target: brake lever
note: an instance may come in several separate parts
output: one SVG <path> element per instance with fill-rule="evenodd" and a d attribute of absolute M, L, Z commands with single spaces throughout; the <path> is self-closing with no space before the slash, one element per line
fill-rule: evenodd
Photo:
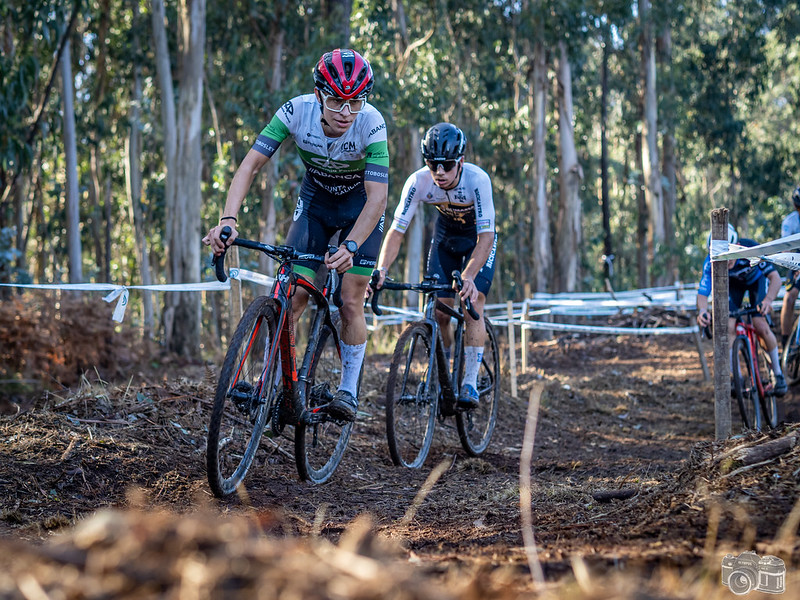
<path fill-rule="evenodd" d="M 465 309 L 470 316 L 475 320 L 479 320 L 479 314 L 474 308 L 471 300 L 468 298 L 464 300 L 464 305 Z M 463 284 L 463 280 L 460 271 L 454 270 L 451 274 L 457 286 L 459 291 L 461 291 Z"/>
<path fill-rule="evenodd" d="M 218 255 L 214 254 L 212 257 L 211 263 L 215 268 L 215 273 L 218 280 L 223 283 L 228 279 L 224 266 L 224 261 L 228 246 L 227 247 L 227 242 L 232 234 L 231 226 L 224 226 L 220 233 L 220 239 L 226 247 L 222 254 Z"/>
<path fill-rule="evenodd" d="M 378 295 L 380 290 L 376 287 L 380 279 L 380 270 L 376 269 L 372 273 L 371 278 L 369 282 L 369 286 L 372 290 L 371 301 L 371 306 L 372 310 L 375 315 L 380 316 L 383 314 L 378 304 Z"/>

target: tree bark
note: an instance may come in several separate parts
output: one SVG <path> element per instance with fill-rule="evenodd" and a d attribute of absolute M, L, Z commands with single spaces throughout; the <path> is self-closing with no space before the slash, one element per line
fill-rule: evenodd
<path fill-rule="evenodd" d="M 656 71 L 654 43 L 650 13 L 650 0 L 639 0 L 638 4 L 642 31 L 643 106 L 642 125 L 643 138 L 642 149 L 642 161 L 645 190 L 645 198 L 648 208 L 650 223 L 650 229 L 648 233 L 648 260 L 652 268 L 655 263 L 659 248 L 664 243 L 665 237 L 663 195 L 661 176 L 659 168 L 658 147 Z M 663 282 L 664 275 L 662 271 L 659 278 Z"/>
<path fill-rule="evenodd" d="M 604 269 L 604 277 L 612 284 L 612 258 L 613 254 L 612 237 L 610 223 L 610 206 L 608 172 L 608 143 L 607 139 L 608 103 L 608 70 L 609 48 L 611 42 L 609 32 L 606 30 L 603 41 L 601 76 L 601 120 L 600 126 L 601 134 L 601 158 L 600 162 L 602 221 L 603 225 Z"/>
<path fill-rule="evenodd" d="M 201 152 L 204 53 L 205 45 L 205 21 L 206 5 L 205 0 L 181 0 L 179 7 L 180 29 L 182 34 L 180 47 L 181 69 L 177 114 L 178 134 L 176 149 L 176 191 L 174 211 L 170 219 L 172 230 L 168 232 L 172 257 L 172 283 L 198 282 L 200 278 L 201 196 L 202 159 Z M 200 295 L 192 292 L 169 293 L 174 308 L 173 327 L 169 348 L 178 354 L 196 358 L 199 353 L 199 340 L 201 316 Z"/>
<path fill-rule="evenodd" d="M 64 148 L 66 175 L 67 240 L 69 263 L 69 283 L 83 283 L 82 266 L 82 255 L 80 233 L 80 214 L 77 163 L 77 148 L 75 128 L 74 101 L 74 93 L 71 64 L 71 46 L 68 39 L 65 44 L 60 63 L 62 81 L 64 120 Z"/>
<path fill-rule="evenodd" d="M 577 153 L 574 140 L 571 71 L 566 42 L 562 39 L 559 43 L 559 61 L 557 74 L 558 80 L 560 193 L 557 229 L 556 283 L 557 291 L 571 292 L 576 290 L 580 272 L 581 218 L 581 207 L 579 195 L 580 184 L 583 177 L 583 171 L 577 159 Z"/>
<path fill-rule="evenodd" d="M 534 43 L 533 56 L 531 110 L 533 123 L 534 161 L 532 173 L 534 195 L 533 202 L 533 289 L 537 292 L 549 291 L 552 273 L 552 259 L 549 206 L 547 201 L 546 184 L 547 177 L 546 152 L 547 74 L 546 53 L 542 36 Z M 545 35 L 540 30 L 540 36 Z"/>
<path fill-rule="evenodd" d="M 648 207 L 645 196 L 645 183 L 642 176 L 637 176 L 636 196 L 638 209 L 637 230 L 637 270 L 638 288 L 644 288 L 649 287 L 649 277 L 648 238 Z M 642 149 L 643 145 L 642 134 L 638 133 L 635 136 L 635 144 L 637 172 L 642 173 L 643 153 Z"/>
<path fill-rule="evenodd" d="M 141 122 L 142 84 L 141 67 L 138 59 L 141 50 L 137 33 L 139 24 L 138 0 L 132 0 L 133 19 L 132 38 L 135 59 L 133 72 L 132 95 L 129 115 L 130 121 L 130 130 L 127 145 L 126 177 L 129 215 L 133 224 L 135 245 L 142 285 L 151 285 L 152 281 L 146 230 L 141 202 L 142 188 L 142 177 L 140 160 L 142 145 Z M 144 289 L 142 293 L 143 305 L 143 331 L 145 339 L 152 339 L 154 334 L 154 315 L 152 293 Z"/>
<path fill-rule="evenodd" d="M 675 125 L 670 111 L 666 110 L 661 120 L 662 124 L 662 156 L 664 221 L 665 243 L 668 250 L 667 273 L 671 275 L 677 272 L 678 261 L 675 234 L 675 214 L 677 206 L 677 174 L 675 149 L 676 147 L 674 129 Z M 672 43 L 670 30 L 667 26 L 660 38 L 662 51 L 661 53 L 663 66 L 661 72 L 666 75 L 668 83 L 666 93 L 669 98 L 675 98 L 676 94 L 672 70 Z"/>

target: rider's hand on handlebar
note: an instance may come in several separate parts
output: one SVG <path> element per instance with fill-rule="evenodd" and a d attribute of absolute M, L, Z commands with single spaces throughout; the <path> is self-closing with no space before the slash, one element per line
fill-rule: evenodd
<path fill-rule="evenodd" d="M 761 315 L 766 316 L 772 313 L 772 301 L 769 301 L 765 298 L 762 302 L 758 304 L 758 311 Z"/>
<path fill-rule="evenodd" d="M 708 311 L 704 309 L 699 312 L 696 319 L 699 326 L 704 327 L 708 326 L 711 322 L 710 315 Z"/>
<path fill-rule="evenodd" d="M 233 241 L 238 235 L 236 228 L 236 222 L 232 220 L 227 219 L 216 226 L 210 229 L 206 236 L 201 240 L 205 245 L 210 246 L 214 254 L 218 256 L 224 253 L 227 247 L 231 245 Z M 231 229 L 231 234 L 228 240 L 227 245 L 221 241 L 220 235 L 223 227 L 227 227 Z"/>
<path fill-rule="evenodd" d="M 477 301 L 479 292 L 475 284 L 473 279 L 466 277 L 462 276 L 462 287 L 459 293 L 461 300 L 464 301 L 468 299 L 473 303 Z"/>
<path fill-rule="evenodd" d="M 342 245 L 338 249 L 332 256 L 330 253 L 326 254 L 326 259 L 325 264 L 327 268 L 336 270 L 341 275 L 354 266 L 354 255 Z"/>

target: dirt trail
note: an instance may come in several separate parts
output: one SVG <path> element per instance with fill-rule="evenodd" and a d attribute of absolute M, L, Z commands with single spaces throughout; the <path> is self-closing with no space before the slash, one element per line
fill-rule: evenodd
<path fill-rule="evenodd" d="M 314 487 L 299 481 L 291 458 L 292 442 L 285 439 L 266 464 L 253 467 L 246 481 L 247 497 L 220 502 L 211 497 L 204 473 L 205 430 L 214 375 L 202 369 L 191 378 L 155 381 L 142 374 L 120 386 L 86 385 L 67 396 L 41 398 L 25 411 L 0 418 L 0 543 L 41 542 L 70 535 L 72 526 L 101 507 L 127 507 L 130 487 L 143 488 L 146 499 L 137 502 L 184 514 L 258 515 L 259 529 L 284 540 L 322 538 L 338 544 L 358 516 L 369 515 L 378 535 L 397 544 L 396 555 L 443 583 L 466 574 L 487 573 L 521 598 L 531 593 L 531 580 L 520 530 L 519 463 L 529 393 L 537 381 L 544 386 L 532 465 L 533 529 L 545 577 L 551 583 L 572 575 L 571 559 L 580 555 L 592 572 L 650 572 L 658 566 L 699 568 L 705 558 L 712 571 L 726 552 L 778 550 L 772 543 L 796 502 L 800 454 L 797 447 L 766 463 L 731 475 L 737 463 L 715 460 L 728 448 L 755 444 L 766 436 L 750 435 L 714 445 L 713 388 L 704 382 L 694 344 L 689 340 L 664 337 L 637 339 L 594 336 L 531 344 L 529 373 L 521 374 L 518 398 L 511 398 L 506 385 L 497 429 L 487 454 L 477 459 L 465 456 L 453 427 L 439 427 L 427 462 L 418 472 L 392 467 L 386 446 L 381 403 L 389 357 L 376 355 L 369 357 L 362 410 L 344 461 L 330 484 Z M 410 520 L 404 518 L 431 469 L 444 461 L 448 467 Z M 795 527 L 780 550 L 791 576 L 799 556 Z M 800 397 L 794 389 L 786 398 L 787 416 L 796 422 Z M 604 501 L 601 493 L 622 490 L 626 499 Z M 767 437 L 779 437 L 795 430 L 785 425 Z"/>

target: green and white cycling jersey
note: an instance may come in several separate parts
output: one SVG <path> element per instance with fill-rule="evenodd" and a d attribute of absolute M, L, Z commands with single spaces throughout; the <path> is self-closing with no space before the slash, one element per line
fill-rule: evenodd
<path fill-rule="evenodd" d="M 270 158 L 285 139 L 290 136 L 294 139 L 300 156 L 306 168 L 306 176 L 310 177 L 322 188 L 334 195 L 344 195 L 365 181 L 388 183 L 388 153 L 386 124 L 380 112 L 369 103 L 357 114 L 353 123 L 343 135 L 337 138 L 326 138 L 321 123 L 321 107 L 314 94 L 305 94 L 291 99 L 278 109 L 269 124 L 263 130 L 252 147 Z"/>

